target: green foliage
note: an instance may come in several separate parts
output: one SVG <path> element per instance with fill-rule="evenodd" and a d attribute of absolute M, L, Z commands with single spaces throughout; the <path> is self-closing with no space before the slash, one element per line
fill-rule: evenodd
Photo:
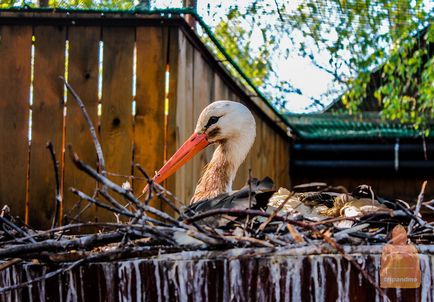
<path fill-rule="evenodd" d="M 279 51 L 279 43 L 282 37 L 287 35 L 286 31 L 282 31 L 276 28 L 276 23 L 263 18 L 264 8 L 255 1 L 249 6 L 241 8 L 236 5 L 232 5 L 226 14 L 226 18 L 222 19 L 213 29 L 214 34 L 227 53 L 243 71 L 255 86 L 261 89 L 266 97 L 272 101 L 276 108 L 283 110 L 287 101 L 287 94 L 292 93 L 301 94 L 301 91 L 288 82 L 279 80 L 272 62 L 275 58 L 275 54 Z M 216 49 L 209 38 L 203 37 L 204 42 L 212 49 Z M 216 50 L 217 57 L 224 61 L 224 56 Z M 237 72 L 232 75 L 241 79 Z M 265 15 L 273 15 L 269 11 Z"/>
<path fill-rule="evenodd" d="M 17 6 L 20 5 L 20 1 L 14 0 L 0 0 L 0 8 L 8 8 L 13 6 Z"/>
<path fill-rule="evenodd" d="M 295 6 L 286 1 L 253 1 L 244 13 L 236 15 L 227 22 L 234 24 L 240 20 L 254 19 L 256 27 L 263 31 L 267 39 L 269 54 L 266 58 L 285 53 L 277 47 L 281 37 L 285 34 L 291 39 L 294 51 L 310 60 L 318 67 L 332 75 L 343 96 L 342 100 L 349 112 L 356 113 L 365 101 L 378 101 L 384 117 L 414 123 L 416 127 L 422 127 L 430 118 L 434 117 L 434 63 L 433 54 L 428 55 L 428 49 L 425 41 L 434 43 L 434 28 L 429 25 L 434 13 L 429 10 L 429 1 L 418 0 L 406 1 L 324 0 L 306 0 Z M 219 37 L 230 35 L 239 41 L 244 39 L 250 35 L 241 29 L 235 28 L 235 32 L 218 32 Z M 372 72 L 379 73 L 380 82 L 373 85 Z M 231 53 L 236 57 L 245 59 L 245 49 L 241 48 L 241 53 Z M 269 25 L 271 16 L 280 21 L 273 26 Z M 231 10 L 237 10 L 238 6 L 234 5 Z M 367 98 L 375 95 L 374 100 Z M 328 57 L 328 61 L 324 62 L 324 57 Z M 422 32 L 424 36 L 418 36 Z"/>
<path fill-rule="evenodd" d="M 236 60 L 239 66 L 252 81 L 254 85 L 259 86 L 263 85 L 265 81 L 269 78 L 271 67 L 270 63 L 268 59 L 270 55 L 268 44 L 265 36 L 263 42 L 259 49 L 253 48 L 257 46 L 252 44 L 253 28 L 247 28 L 240 23 L 240 12 L 232 9 L 228 15 L 228 19 L 220 22 L 214 30 L 215 35 L 219 38 L 220 43 L 222 44 L 229 55 Z M 219 58 L 223 60 L 223 56 L 219 54 Z"/>

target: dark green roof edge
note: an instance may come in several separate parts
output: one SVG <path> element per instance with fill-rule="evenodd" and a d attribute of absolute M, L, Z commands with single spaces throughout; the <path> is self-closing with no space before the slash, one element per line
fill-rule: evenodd
<path fill-rule="evenodd" d="M 320 140 L 364 139 L 375 139 L 382 138 L 386 139 L 403 138 L 434 137 L 434 123 L 428 123 L 428 133 L 423 130 L 415 129 L 412 124 L 404 124 L 397 121 L 388 121 L 384 119 L 377 113 L 367 113 L 356 115 L 334 114 L 322 113 L 320 114 L 286 114 L 285 116 L 291 126 L 297 133 L 301 139 Z"/>

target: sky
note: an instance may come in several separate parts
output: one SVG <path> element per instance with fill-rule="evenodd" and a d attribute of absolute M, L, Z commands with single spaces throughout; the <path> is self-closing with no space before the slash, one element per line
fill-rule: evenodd
<path fill-rule="evenodd" d="M 333 86 L 332 76 L 324 71 L 316 67 L 307 59 L 293 54 L 286 58 L 280 57 L 273 58 L 273 63 L 278 79 L 275 80 L 290 82 L 293 86 L 298 88 L 304 93 L 300 95 L 293 93 L 287 95 L 287 108 L 290 112 L 297 113 L 317 111 L 322 107 L 311 107 L 312 102 L 311 98 L 321 99 L 321 95 Z M 226 15 L 230 5 L 234 1 L 198 0 L 198 13 L 211 28 L 215 26 Z M 182 7 L 182 1 L 158 0 L 155 3 L 156 7 L 162 8 L 169 7 Z M 290 39 L 284 39 L 279 43 L 282 49 L 291 48 Z M 241 7 L 248 5 L 249 1 L 243 0 L 238 0 L 237 4 Z M 322 99 L 323 103 L 326 107 L 334 98 Z M 299 0 L 290 1 L 295 6 L 299 4 Z M 269 2 L 274 4 L 274 0 L 263 0 L 263 2 Z"/>

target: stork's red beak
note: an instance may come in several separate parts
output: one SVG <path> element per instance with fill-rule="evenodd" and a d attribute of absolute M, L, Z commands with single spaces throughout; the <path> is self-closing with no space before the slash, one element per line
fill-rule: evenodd
<path fill-rule="evenodd" d="M 157 183 L 161 183 L 162 182 L 177 171 L 181 167 L 199 152 L 209 145 L 206 133 L 201 134 L 193 133 L 175 153 L 164 165 L 157 173 L 152 180 Z M 146 188 L 142 192 L 146 192 L 148 187 L 144 187 Z"/>

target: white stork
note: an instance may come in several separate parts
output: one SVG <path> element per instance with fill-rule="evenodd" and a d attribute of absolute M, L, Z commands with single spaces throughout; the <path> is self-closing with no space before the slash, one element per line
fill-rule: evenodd
<path fill-rule="evenodd" d="M 223 193 L 227 193 L 232 191 L 232 185 L 238 169 L 246 157 L 254 142 L 256 134 L 256 126 L 254 118 L 252 114 L 247 107 L 240 103 L 224 100 L 226 101 L 217 101 L 210 104 L 201 112 L 194 132 L 157 173 L 153 180 L 159 184 L 174 173 L 182 166 L 199 152 L 211 144 L 217 145 L 211 160 L 207 165 L 198 183 L 193 196 L 190 202 L 194 203 L 200 200 L 211 199 Z"/>

